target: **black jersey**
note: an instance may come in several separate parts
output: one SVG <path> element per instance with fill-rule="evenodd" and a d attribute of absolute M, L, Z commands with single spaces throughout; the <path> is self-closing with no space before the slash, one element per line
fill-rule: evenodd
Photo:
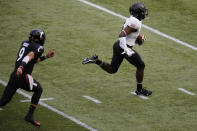
<path fill-rule="evenodd" d="M 22 41 L 21 47 L 18 52 L 18 56 L 16 60 L 15 67 L 14 71 L 16 72 L 22 61 L 25 56 L 32 51 L 33 53 L 34 51 L 34 59 L 32 60 L 24 67 L 23 72 L 25 74 L 31 74 L 33 70 L 34 65 L 37 61 L 37 59 L 41 56 L 44 51 L 44 50 L 43 46 L 39 45 L 39 44 L 34 42 L 24 41 L 23 43 Z"/>

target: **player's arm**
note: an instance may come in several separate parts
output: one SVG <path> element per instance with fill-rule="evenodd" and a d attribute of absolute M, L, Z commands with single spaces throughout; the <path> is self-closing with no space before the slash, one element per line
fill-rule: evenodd
<path fill-rule="evenodd" d="M 45 55 L 40 57 L 37 59 L 37 63 L 49 58 L 53 57 L 54 55 L 55 57 L 55 52 L 52 50 L 51 49 L 48 53 L 48 54 Z"/>
<path fill-rule="evenodd" d="M 126 27 L 120 32 L 119 36 L 120 46 L 124 51 L 122 54 L 128 54 L 126 55 L 130 56 L 135 52 L 133 51 L 129 48 L 127 47 L 126 42 L 126 36 L 133 32 L 136 32 L 138 30 L 129 26 L 128 26 Z"/>
<path fill-rule="evenodd" d="M 136 39 L 135 43 L 139 45 L 139 46 L 143 44 L 146 40 L 146 36 L 141 34 L 140 33 Z"/>
<path fill-rule="evenodd" d="M 122 30 L 119 35 L 119 38 L 124 37 L 125 37 L 130 34 L 130 33 L 135 32 L 138 30 L 132 27 L 128 26 Z"/>
<path fill-rule="evenodd" d="M 22 75 L 22 71 L 25 66 L 33 59 L 34 59 L 34 52 L 32 51 L 26 55 L 23 59 L 20 65 L 17 70 L 16 74 L 19 76 Z"/>

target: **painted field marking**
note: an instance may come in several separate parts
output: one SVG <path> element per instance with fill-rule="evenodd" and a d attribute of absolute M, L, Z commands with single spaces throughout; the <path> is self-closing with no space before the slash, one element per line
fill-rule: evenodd
<path fill-rule="evenodd" d="M 6 86 L 8 84 L 0 79 L 0 83 L 4 86 Z"/>
<path fill-rule="evenodd" d="M 81 96 L 96 103 L 102 103 L 102 102 L 92 97 L 84 95 L 85 96 Z"/>
<path fill-rule="evenodd" d="M 156 34 L 171 40 L 182 45 L 192 49 L 196 51 L 197 51 L 197 47 L 193 46 L 188 43 L 187 43 L 175 38 L 168 35 L 159 31 L 159 30 L 152 28 L 146 25 L 142 24 L 142 27 L 152 32 L 156 33 Z M 123 19 L 126 19 L 127 17 L 121 15 L 110 10 L 103 7 L 90 2 L 85 0 L 77 0 L 84 3 L 88 5 L 96 8 L 103 11 L 115 16 L 119 17 Z"/>
<path fill-rule="evenodd" d="M 0 111 L 4 109 L 0 108 Z"/>
<path fill-rule="evenodd" d="M 54 98 L 50 97 L 52 98 L 42 98 L 38 101 L 45 101 L 54 100 Z M 20 102 L 30 102 L 32 100 L 28 99 L 30 100 L 20 100 Z"/>
<path fill-rule="evenodd" d="M 62 112 L 55 108 L 41 101 L 42 102 L 39 102 L 40 105 L 58 114 L 68 119 L 69 119 L 79 125 L 91 131 L 97 131 L 97 129 L 95 129 L 84 123 L 78 120 L 73 117 L 68 115 L 63 112 Z M 18 89 L 17 92 L 19 94 L 29 99 L 31 99 L 31 96 L 25 93 Z M 0 79 L 0 83 L 5 86 L 7 85 L 7 83 L 1 80 Z"/>
<path fill-rule="evenodd" d="M 187 89 L 182 88 L 178 88 L 178 90 L 179 90 L 189 95 L 195 96 L 194 95 L 196 94 L 189 91 L 185 90 Z"/>
<path fill-rule="evenodd" d="M 138 95 L 134 92 L 131 92 L 131 94 L 132 94 L 139 97 L 139 98 L 147 100 L 148 98 L 149 100 L 149 98 L 142 95 Z"/>

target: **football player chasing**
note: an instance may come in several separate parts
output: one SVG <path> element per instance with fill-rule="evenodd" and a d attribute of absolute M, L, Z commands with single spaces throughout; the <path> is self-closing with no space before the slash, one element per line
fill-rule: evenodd
<path fill-rule="evenodd" d="M 141 27 L 142 23 L 141 21 L 146 18 L 147 15 L 148 17 L 148 11 L 146 7 L 141 3 L 138 2 L 131 5 L 129 12 L 130 10 L 131 17 L 127 18 L 119 35 L 119 40 L 113 44 L 113 56 L 110 64 L 106 62 L 99 60 L 97 55 L 94 55 L 83 60 L 82 64 L 94 63 L 100 66 L 102 69 L 111 74 L 115 73 L 119 70 L 118 69 L 124 58 L 131 64 L 135 66 L 137 68 L 136 73 L 137 88 L 135 92 L 137 95 L 141 95 L 148 96 L 152 94 L 152 91 L 146 89 L 142 87 L 142 84 L 144 75 L 144 71 L 145 65 L 139 54 L 133 49 L 134 44 L 142 45 L 145 40 L 146 40 L 144 36 L 140 34 Z"/>
<path fill-rule="evenodd" d="M 11 73 L 9 81 L 0 100 L 0 107 L 2 107 L 6 105 L 11 99 L 19 87 L 27 91 L 34 92 L 32 97 L 31 100 L 31 104 L 29 108 L 29 110 L 26 116 L 25 115 L 25 120 L 31 123 L 36 126 L 40 126 L 40 122 L 35 121 L 33 117 L 34 111 L 38 103 L 41 96 L 43 90 L 39 82 L 36 81 L 31 75 L 31 74 L 33 70 L 34 64 L 49 58 L 53 57 L 55 55 L 55 51 L 50 50 L 47 55 L 41 56 L 43 54 L 44 50 L 43 46 L 45 42 L 45 32 L 39 29 L 35 29 L 30 32 L 29 40 L 27 41 L 22 42 L 21 46 L 19 50 L 17 60 L 16 58 L 15 68 L 13 72 Z"/>

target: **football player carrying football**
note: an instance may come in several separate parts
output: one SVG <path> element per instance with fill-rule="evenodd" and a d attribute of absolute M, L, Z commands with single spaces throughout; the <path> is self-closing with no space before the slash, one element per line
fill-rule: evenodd
<path fill-rule="evenodd" d="M 25 115 L 25 120 L 31 123 L 36 126 L 41 126 L 39 125 L 41 124 L 34 120 L 33 115 L 35 109 L 38 103 L 41 96 L 43 90 L 39 82 L 36 81 L 31 75 L 31 74 L 33 70 L 34 64 L 49 58 L 53 57 L 55 54 L 52 50 L 48 52 L 48 54 L 41 56 L 44 51 L 43 44 L 44 46 L 45 38 L 45 32 L 39 29 L 35 29 L 30 32 L 29 40 L 27 41 L 22 42 L 21 46 L 18 52 L 18 55 L 16 60 L 15 67 L 14 71 L 11 73 L 9 81 L 0 100 L 0 107 L 2 107 L 6 105 L 11 99 L 19 87 L 27 91 L 34 92 L 32 97 L 31 100 L 31 104 L 29 108 L 29 110 L 26 116 Z"/>
<path fill-rule="evenodd" d="M 106 62 L 99 60 L 97 55 L 93 55 L 92 57 L 85 58 L 82 62 L 82 64 L 94 63 L 98 65 L 104 70 L 107 72 L 112 74 L 117 72 L 119 67 L 122 62 L 124 58 L 131 64 L 135 66 L 137 68 L 136 75 L 137 87 L 136 91 L 135 91 L 137 95 L 143 95 L 148 96 L 152 94 L 152 91 L 146 89 L 142 87 L 142 83 L 144 75 L 144 71 L 145 65 L 140 56 L 133 48 L 134 44 L 142 45 L 145 40 L 146 40 L 144 36 L 140 34 L 141 27 L 142 23 L 141 21 L 148 15 L 148 11 L 146 7 L 141 3 L 138 2 L 131 5 L 129 12 L 130 10 L 131 17 L 127 18 L 119 35 L 119 40 L 113 44 L 113 56 L 110 64 Z"/>

